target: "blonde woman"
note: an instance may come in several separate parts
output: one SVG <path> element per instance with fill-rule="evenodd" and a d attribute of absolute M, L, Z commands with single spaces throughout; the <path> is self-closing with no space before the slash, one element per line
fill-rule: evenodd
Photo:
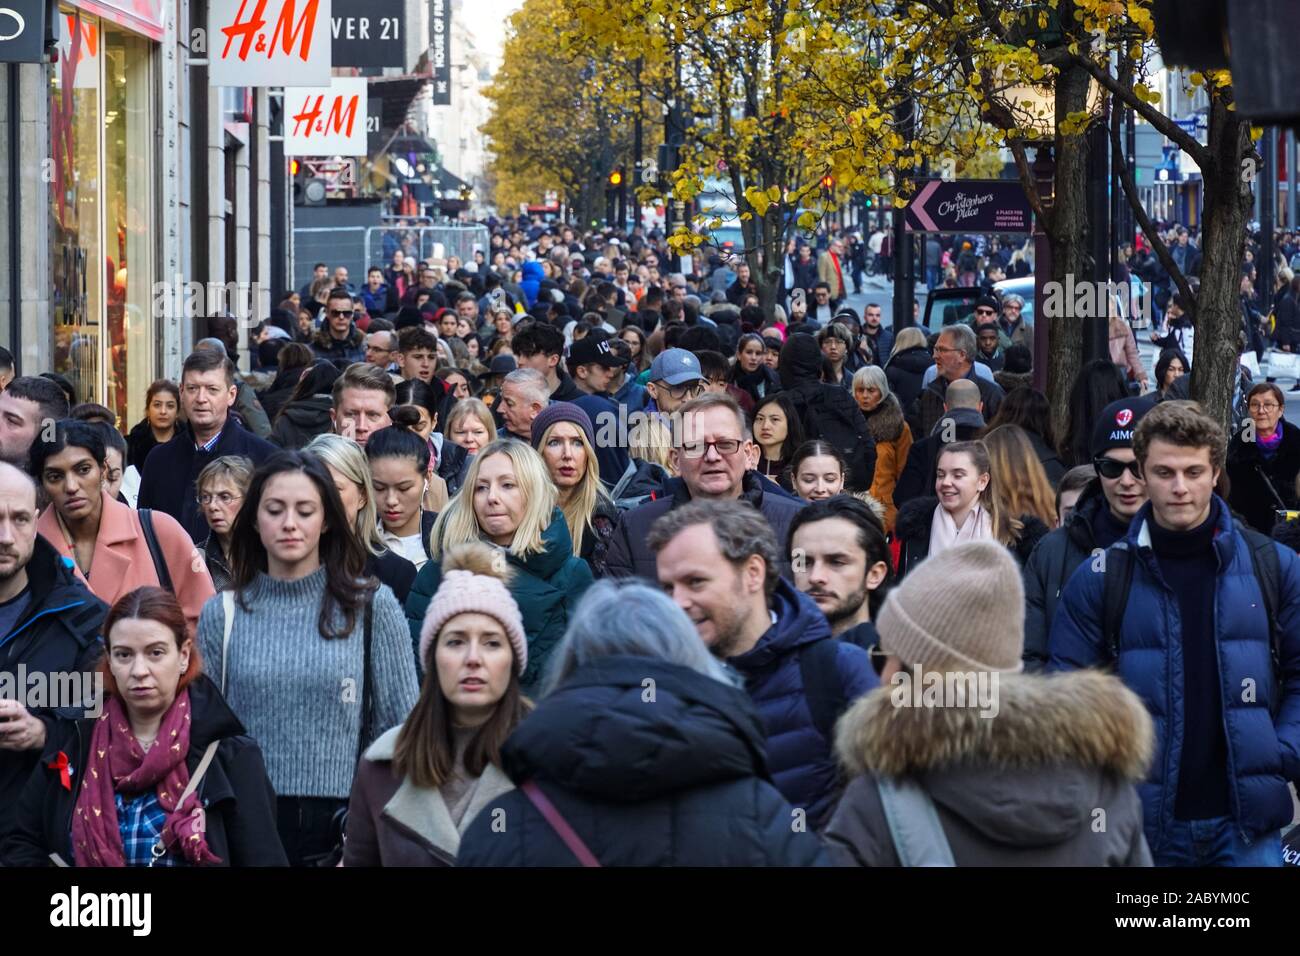
<path fill-rule="evenodd" d="M 477 398 L 467 398 L 457 402 L 447 414 L 444 435 L 454 443 L 464 448 L 469 455 L 477 454 L 483 447 L 496 440 L 497 434 L 494 420 L 486 404 Z"/>
<path fill-rule="evenodd" d="M 934 359 L 927 346 L 926 334 L 919 328 L 909 327 L 897 332 L 890 358 L 884 367 L 891 392 L 896 396 L 901 408 L 906 412 L 921 393 L 925 373 L 934 365 Z"/>
<path fill-rule="evenodd" d="M 570 531 L 574 550 L 588 565 L 596 578 L 604 575 L 604 559 L 619 512 L 601 482 L 595 447 L 594 429 L 588 415 L 582 408 L 567 402 L 555 402 L 540 413 L 532 424 L 532 445 L 541 454 L 558 494 L 557 501 Z"/>
<path fill-rule="evenodd" d="M 557 507 L 558 493 L 541 456 L 525 443 L 509 438 L 490 442 L 471 461 L 464 486 L 437 518 L 431 533 L 431 557 L 419 573 L 405 604 L 413 645 L 417 646 L 427 606 L 441 583 L 443 552 L 454 545 L 481 540 L 496 546 L 498 555 L 515 569 L 509 588 L 523 615 L 528 645 L 528 665 L 521 683 L 530 697 L 539 683 L 552 650 L 560 640 L 580 597 L 594 580 L 588 565 L 576 555 L 563 512 Z"/>
<path fill-rule="evenodd" d="M 1054 491 L 1027 432 L 1019 426 L 1009 424 L 996 427 L 987 432 L 982 439 L 989 452 L 993 477 L 993 490 L 1004 513 L 1019 516 L 1023 522 L 1032 516 L 1049 528 L 1056 527 L 1057 519 Z"/>
<path fill-rule="evenodd" d="M 634 459 L 650 463 L 662 469 L 668 477 L 676 477 L 677 473 L 672 463 L 672 438 L 668 427 L 659 417 L 652 415 L 643 415 L 635 423 L 629 436 L 629 455 Z"/>
<path fill-rule="evenodd" d="M 377 578 L 391 589 L 400 603 L 405 601 L 417 572 L 414 563 L 388 548 L 381 536 L 371 472 L 365 453 L 356 442 L 338 435 L 329 434 L 317 436 L 303 450 L 314 455 L 323 462 L 329 472 L 354 532 L 367 554 L 365 574 Z"/>
<path fill-rule="evenodd" d="M 958 544 L 978 540 L 993 540 L 1009 548 L 1022 565 L 1035 544 L 1050 530 L 1040 519 L 1031 514 L 1014 515 L 1006 510 L 1007 491 L 994 488 L 1000 478 L 1005 483 L 1005 471 L 994 472 L 989 448 L 983 440 L 949 443 L 939 454 L 936 470 L 935 497 L 914 498 L 899 509 L 895 532 L 901 543 L 898 570 L 900 580 L 922 560 Z"/>

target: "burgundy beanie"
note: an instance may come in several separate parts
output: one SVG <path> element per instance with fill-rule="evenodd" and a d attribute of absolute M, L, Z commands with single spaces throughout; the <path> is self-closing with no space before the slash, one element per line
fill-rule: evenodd
<path fill-rule="evenodd" d="M 531 443 L 535 449 L 540 450 L 541 443 L 547 429 L 558 422 L 570 422 L 582 430 L 592 448 L 596 449 L 596 443 L 593 424 L 586 411 L 573 403 L 564 401 L 555 401 L 540 412 L 533 421 L 531 428 Z"/>

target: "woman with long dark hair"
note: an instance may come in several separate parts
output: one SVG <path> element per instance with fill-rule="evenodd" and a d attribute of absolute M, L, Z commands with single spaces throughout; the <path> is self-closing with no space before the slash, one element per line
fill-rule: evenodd
<path fill-rule="evenodd" d="M 281 408 L 274 423 L 270 441 L 288 450 L 300 450 L 317 435 L 332 431 L 331 411 L 333 407 L 332 390 L 334 383 L 343 372 L 335 365 L 327 360 L 317 360 L 303 371 L 301 378 L 288 399 Z"/>
<path fill-rule="evenodd" d="M 1091 444 L 1093 428 L 1101 411 L 1112 402 L 1129 397 L 1128 387 L 1122 370 L 1107 359 L 1099 359 L 1087 363 L 1080 369 L 1070 393 L 1069 404 L 1069 422 L 1066 434 L 1061 438 L 1059 450 L 1065 465 L 1071 467 L 1091 461 Z"/>
<path fill-rule="evenodd" d="M 418 701 L 403 724 L 386 732 L 367 751 L 357 771 L 350 800 L 344 866 L 421 866 L 454 864 L 461 836 L 482 807 L 514 786 L 501 769 L 501 747 L 530 709 L 518 683 L 527 663 L 527 645 L 520 610 L 505 585 L 511 571 L 486 544 L 472 542 L 449 548 L 443 559 L 444 577 L 423 619 L 419 651 L 424 677 Z"/>
<path fill-rule="evenodd" d="M 410 408 L 418 417 L 413 423 L 402 413 L 398 413 L 395 425 L 400 418 L 404 427 L 409 427 L 422 437 L 428 445 L 430 454 L 430 472 L 440 477 L 445 484 L 447 496 L 455 494 L 461 486 L 468 456 L 466 449 L 450 440 L 441 425 L 460 400 L 447 382 L 448 391 L 440 394 L 436 387 L 417 379 L 410 379 L 396 385 L 396 403 L 390 414 L 390 420 L 398 408 Z M 445 501 L 430 500 L 425 505 L 433 510 L 440 510 Z M 452 369 L 452 375 L 464 375 L 458 370 Z"/>
<path fill-rule="evenodd" d="M 753 430 L 754 440 L 761 450 L 757 470 L 787 490 L 792 490 L 789 467 L 795 451 L 804 443 L 804 433 L 798 412 L 785 394 L 778 392 L 759 401 L 756 405 L 753 418 Z"/>
<path fill-rule="evenodd" d="M 985 429 L 981 437 L 994 429 L 1004 425 L 1016 425 L 1025 431 L 1052 487 L 1056 488 L 1067 470 L 1057 453 L 1055 435 L 1052 425 L 1050 403 L 1042 392 L 1027 386 L 1022 386 L 1008 391 L 999 406 L 998 411 Z"/>
<path fill-rule="evenodd" d="M 111 607 L 103 626 L 105 656 L 99 668 L 106 688 L 102 715 L 50 720 L 45 750 L 17 805 L 16 827 L 0 849 L 0 858 L 9 866 L 48 866 L 51 857 L 77 867 L 284 866 L 287 861 L 277 833 L 273 794 L 259 745 L 245 730 L 212 681 L 204 673 L 182 609 L 171 594 L 157 587 L 142 587 L 125 594 Z"/>
<path fill-rule="evenodd" d="M 1155 390 L 1148 394 L 1157 401 L 1161 401 L 1169 397 L 1169 390 L 1177 379 L 1191 373 L 1191 366 L 1186 356 L 1180 349 L 1171 347 L 1162 349 L 1155 365 Z"/>
<path fill-rule="evenodd" d="M 282 347 L 277 355 L 277 369 L 275 377 L 271 384 L 257 393 L 260 402 L 269 419 L 274 422 L 283 406 L 289 399 L 302 376 L 305 369 L 313 363 L 314 355 L 309 346 L 299 342 L 289 342 Z"/>
<path fill-rule="evenodd" d="M 430 462 L 428 445 L 414 429 L 414 419 L 409 419 L 406 425 L 396 424 L 378 430 L 369 437 L 366 449 L 381 527 L 380 536 L 385 546 L 408 560 L 419 570 L 430 557 L 429 536 L 438 513 L 426 507 Z M 394 409 L 402 420 L 402 411 L 410 411 L 409 407 L 399 407 Z"/>
<path fill-rule="evenodd" d="M 180 402 L 180 393 L 177 385 L 166 378 L 152 382 L 146 393 L 146 409 L 145 418 L 132 428 L 128 436 L 127 467 L 133 466 L 139 471 L 143 470 L 145 458 L 156 445 L 168 442 L 175 436 Z"/>
<path fill-rule="evenodd" d="M 779 377 L 775 369 L 770 367 L 766 360 L 767 344 L 763 336 L 756 333 L 747 333 L 739 337 L 734 361 L 731 368 L 729 378 L 731 384 L 747 392 L 756 404 L 769 394 L 780 391 L 781 386 Z"/>
<path fill-rule="evenodd" d="M 232 589 L 207 603 L 199 620 L 198 639 L 207 670 L 263 749 L 277 800 L 278 829 L 291 865 L 332 865 L 340 857 L 344 816 L 357 762 L 367 745 L 406 716 L 418 696 L 417 682 L 402 610 L 388 588 L 363 575 L 366 558 L 326 466 L 313 454 L 282 451 L 257 469 L 232 534 Z"/>

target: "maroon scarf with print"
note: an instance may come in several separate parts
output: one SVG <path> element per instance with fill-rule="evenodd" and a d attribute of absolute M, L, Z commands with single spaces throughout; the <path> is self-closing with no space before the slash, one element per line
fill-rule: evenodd
<path fill-rule="evenodd" d="M 190 781 L 186 758 L 190 745 L 191 720 L 188 690 L 181 690 L 164 716 L 154 745 L 146 753 L 136 740 L 119 696 L 109 696 L 105 712 L 95 724 L 90 750 L 73 818 L 72 835 L 76 863 L 80 866 L 124 867 L 125 857 L 115 805 L 115 791 L 132 797 L 153 788 L 167 816 L 161 840 L 170 853 L 178 848 L 188 863 L 195 865 L 221 863 L 207 848 L 202 807 L 196 794 L 191 794 L 181 807 L 176 803 Z"/>

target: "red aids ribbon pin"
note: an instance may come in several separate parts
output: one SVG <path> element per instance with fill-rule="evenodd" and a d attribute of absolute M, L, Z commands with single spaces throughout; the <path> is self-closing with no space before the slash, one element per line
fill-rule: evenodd
<path fill-rule="evenodd" d="M 64 789 L 71 791 L 72 787 L 68 757 L 64 752 L 59 751 L 55 759 L 47 765 L 49 769 L 58 770 L 60 775 L 60 782 Z"/>

